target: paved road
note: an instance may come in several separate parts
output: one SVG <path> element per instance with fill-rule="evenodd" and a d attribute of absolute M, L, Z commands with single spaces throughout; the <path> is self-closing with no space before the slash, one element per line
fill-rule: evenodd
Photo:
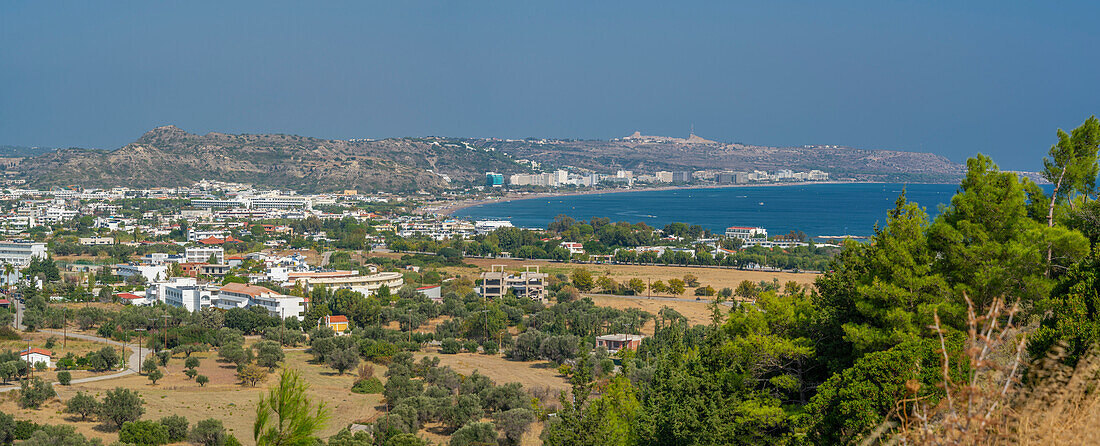
<path fill-rule="evenodd" d="M 152 352 L 146 348 L 140 348 L 140 356 L 137 344 L 124 344 L 120 342 L 95 336 L 73 333 L 68 333 L 67 336 L 76 339 L 86 340 L 103 343 L 114 347 L 125 346 L 133 351 L 127 361 L 127 367 L 122 371 L 112 374 L 71 380 L 71 384 L 75 384 L 108 380 L 123 377 L 137 373 L 143 361 Z M 43 329 L 40 332 L 58 335 L 66 336 L 65 332 L 53 330 Z M 19 389 L 18 386 L 10 387 L 0 388 L 0 393 L 7 392 Z M 23 309 L 21 304 L 16 302 L 17 313 L 21 313 Z M 57 385 L 57 382 L 53 382 L 52 385 Z"/>
<path fill-rule="evenodd" d="M 335 251 L 328 251 L 323 253 L 322 254 L 322 259 L 320 265 L 323 268 L 329 264 L 330 260 L 330 258 Z"/>

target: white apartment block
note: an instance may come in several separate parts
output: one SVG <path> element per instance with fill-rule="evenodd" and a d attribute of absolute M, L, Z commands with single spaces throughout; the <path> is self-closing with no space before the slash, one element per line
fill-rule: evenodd
<path fill-rule="evenodd" d="M 726 229 L 725 234 L 727 237 L 736 238 L 743 240 L 749 240 L 755 238 L 767 238 L 767 231 L 765 228 L 757 227 L 751 227 L 733 226 Z"/>
<path fill-rule="evenodd" d="M 224 264 L 224 248 L 220 247 L 189 247 L 185 249 L 184 262 L 189 263 L 207 263 L 212 255 L 215 257 L 215 264 Z"/>
<path fill-rule="evenodd" d="M 169 275 L 167 266 L 162 264 L 158 265 L 141 263 L 132 263 L 130 264 L 117 264 L 115 267 L 115 274 L 126 278 L 139 275 L 144 277 L 147 281 L 157 281 L 166 279 Z"/>
<path fill-rule="evenodd" d="M 89 246 L 112 245 L 115 243 L 115 239 L 112 237 L 79 237 L 79 245 Z"/>
<path fill-rule="evenodd" d="M 188 229 L 188 242 L 195 242 L 204 239 L 212 237 L 219 238 L 224 238 L 227 234 L 227 230 L 202 230 Z"/>
<path fill-rule="evenodd" d="M 0 263 L 8 263 L 18 267 L 24 267 L 30 264 L 32 258 L 47 258 L 47 253 L 46 244 L 26 241 L 4 241 L 0 243 Z"/>
<path fill-rule="evenodd" d="M 312 202 L 309 197 L 287 196 L 266 196 L 264 197 L 257 197 L 250 200 L 252 209 L 282 209 L 299 208 L 312 209 Z"/>
<path fill-rule="evenodd" d="M 263 287 L 247 284 L 229 283 L 219 289 L 216 296 L 212 298 L 213 306 L 222 309 L 244 308 L 259 306 L 267 310 L 270 314 L 285 318 L 293 316 L 302 321 L 305 310 L 305 301 L 304 297 L 282 295 Z"/>

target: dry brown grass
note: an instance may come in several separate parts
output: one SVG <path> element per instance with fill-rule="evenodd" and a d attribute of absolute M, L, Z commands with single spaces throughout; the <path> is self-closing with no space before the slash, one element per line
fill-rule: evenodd
<path fill-rule="evenodd" d="M 525 362 L 505 360 L 501 355 L 488 355 L 472 353 L 442 354 L 433 349 L 429 351 L 415 353 L 414 358 L 418 361 L 423 357 L 440 357 L 440 366 L 449 366 L 457 372 L 463 375 L 469 375 L 475 370 L 499 384 L 514 382 L 521 383 L 526 389 L 539 388 L 548 388 L 555 397 L 559 391 L 569 390 L 570 386 L 565 377 L 559 374 L 554 366 L 545 361 L 529 361 Z"/>
<path fill-rule="evenodd" d="M 643 310 L 655 315 L 664 307 L 669 307 L 685 316 L 690 324 L 709 324 L 711 320 L 711 312 L 708 300 L 692 301 L 688 302 L 659 297 L 639 299 L 596 295 L 591 297 L 595 305 L 619 309 L 635 308 Z M 642 328 L 643 333 L 652 334 L 655 322 L 651 319 Z M 724 309 L 728 311 L 729 307 Z"/>
<path fill-rule="evenodd" d="M 594 277 L 608 275 L 619 283 L 635 278 L 649 281 L 666 280 L 674 278 L 682 278 L 688 274 L 697 276 L 701 285 L 709 285 L 717 290 L 727 287 L 735 289 L 741 281 L 746 280 L 756 282 L 778 280 L 781 285 L 789 281 L 793 281 L 803 285 L 812 285 L 819 275 L 810 273 L 798 273 L 747 271 L 732 269 L 687 267 L 675 266 L 613 265 L 607 264 L 572 264 L 535 260 L 491 259 L 465 259 L 465 262 L 475 265 L 478 269 L 452 267 L 444 270 L 451 274 L 458 274 L 476 279 L 481 270 L 488 270 L 491 265 L 505 265 L 508 270 L 521 270 L 526 265 L 538 265 L 542 272 L 570 274 L 575 268 L 584 268 L 592 271 Z M 694 298 L 694 290 L 689 288 L 680 297 Z"/>
<path fill-rule="evenodd" d="M 1013 408 L 1011 432 L 1017 445 L 1083 445 L 1100 444 L 1100 434 L 1096 427 L 1100 422 L 1100 394 L 1097 390 L 1097 380 L 1100 369 L 1100 352 L 1095 347 L 1082 357 L 1074 369 L 1062 364 L 1065 353 L 1064 346 L 1057 346 L 1033 365 L 1032 369 L 1036 382 L 1026 390 L 1018 393 L 1017 406 Z"/>
<path fill-rule="evenodd" d="M 108 444 L 117 440 L 117 432 L 102 428 L 98 421 L 82 422 L 63 413 L 63 402 L 79 391 L 89 392 L 99 398 L 116 386 L 137 390 L 145 401 L 146 414 L 142 418 L 155 420 L 168 415 L 182 415 L 192 423 L 211 417 L 221 420 L 230 431 L 245 444 L 252 444 L 251 425 L 254 419 L 255 402 L 260 394 L 278 374 L 269 375 L 269 381 L 254 387 L 247 387 L 237 383 L 234 366 L 217 362 L 215 352 L 193 354 L 202 360 L 198 373 L 210 377 L 210 382 L 202 388 L 183 374 L 183 360 L 178 355 L 170 362 L 166 376 L 153 386 L 145 376 L 133 375 L 122 378 L 98 382 L 56 387 L 59 397 L 38 410 L 19 409 L 12 399 L 19 392 L 12 392 L 0 397 L 0 410 L 14 415 L 18 419 L 28 419 L 39 423 L 70 424 L 86 435 L 102 439 Z M 331 435 L 353 422 L 366 422 L 377 417 L 381 395 L 366 395 L 351 393 L 350 389 L 356 374 L 337 375 L 327 367 L 308 363 L 309 356 L 301 351 L 286 351 L 286 366 L 299 370 L 306 381 L 310 383 L 309 396 L 316 402 L 325 402 L 331 410 L 332 418 L 321 434 L 324 438 Z"/>

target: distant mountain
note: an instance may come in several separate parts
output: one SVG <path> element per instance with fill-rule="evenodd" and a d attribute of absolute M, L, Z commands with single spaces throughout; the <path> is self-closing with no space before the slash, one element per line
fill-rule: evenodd
<path fill-rule="evenodd" d="M 280 134 L 192 134 L 171 125 L 151 130 L 132 143 L 112 151 L 76 149 L 46 149 L 45 153 L 24 159 L 12 169 L 32 186 L 136 187 L 183 186 L 204 179 L 231 181 L 310 192 L 350 189 L 396 192 L 437 191 L 456 185 L 480 184 L 486 170 L 508 174 L 531 171 L 532 161 L 545 169 L 567 167 L 604 173 L 622 169 L 649 172 L 660 170 L 824 170 L 834 177 L 867 180 L 925 182 L 957 180 L 964 167 L 940 156 L 927 153 L 860 149 L 833 146 L 773 147 L 721 143 L 695 136 L 680 138 L 635 135 L 613 140 L 506 140 L 490 138 L 399 138 L 376 140 L 332 140 Z"/>
<path fill-rule="evenodd" d="M 839 146 L 772 147 L 710 141 L 693 134 L 687 139 L 658 136 L 645 136 L 637 132 L 629 136 L 608 141 L 598 140 L 471 140 L 474 145 L 495 147 L 516 158 L 536 160 L 542 163 L 544 168 L 552 166 L 569 166 L 606 172 L 622 169 L 646 172 L 661 170 L 722 170 L 739 171 L 791 169 L 797 171 L 820 170 L 829 172 L 832 178 L 851 178 L 868 181 L 901 181 L 926 182 L 955 181 L 965 173 L 965 167 L 944 157 L 929 153 L 861 149 Z"/>
<path fill-rule="evenodd" d="M 241 135 L 210 133 L 203 135 L 192 134 L 173 126 L 163 126 L 148 132 L 134 142 L 114 151 L 98 151 L 66 149 L 23 160 L 16 168 L 29 184 L 37 186 L 76 185 L 88 187 L 121 186 L 141 187 L 189 185 L 201 179 L 215 179 L 307 191 L 325 191 L 352 189 L 407 192 L 440 190 L 448 185 L 443 176 L 460 182 L 481 180 L 486 170 L 514 171 L 524 169 L 499 152 L 473 148 L 461 142 L 443 138 L 411 138 L 359 141 L 330 140 L 281 134 Z"/>
<path fill-rule="evenodd" d="M 32 147 L 9 145 L 0 145 L 0 157 L 5 158 L 30 157 L 37 156 L 55 150 L 55 148 L 47 147 Z"/>

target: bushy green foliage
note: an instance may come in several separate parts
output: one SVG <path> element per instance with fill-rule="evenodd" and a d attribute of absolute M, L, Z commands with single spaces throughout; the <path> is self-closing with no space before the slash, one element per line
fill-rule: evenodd
<path fill-rule="evenodd" d="M 188 437 L 189 441 L 193 443 L 205 446 L 224 446 L 226 443 L 226 431 L 221 421 L 213 418 L 198 421 L 192 429 Z"/>
<path fill-rule="evenodd" d="M 108 391 L 99 407 L 98 414 L 102 420 L 114 423 L 117 428 L 121 428 L 126 422 L 138 420 L 145 411 L 143 406 L 144 402 L 140 397 L 138 393 L 132 390 L 120 387 L 115 388 L 115 389 Z"/>
<path fill-rule="evenodd" d="M 473 446 L 478 445 L 491 444 L 496 442 L 496 433 L 493 424 L 485 422 L 472 422 L 467 424 L 453 433 L 448 444 L 451 446 Z"/>
<path fill-rule="evenodd" d="M 378 394 L 383 392 L 384 387 L 380 380 L 376 377 L 370 377 L 370 378 L 358 381 L 352 386 L 351 391 L 355 393 L 366 394 Z"/>
<path fill-rule="evenodd" d="M 1050 297 L 1044 301 L 1040 307 L 1043 311 L 1044 317 L 1040 326 L 1030 337 L 1028 349 L 1032 357 L 1040 357 L 1061 340 L 1066 342 L 1069 348 L 1064 359 L 1069 365 L 1075 365 L 1081 356 L 1092 346 L 1100 341 L 1100 257 L 1096 257 L 1072 267 L 1069 272 L 1063 276 L 1052 292 Z"/>
<path fill-rule="evenodd" d="M 173 415 L 161 418 L 158 422 L 166 428 L 168 433 L 168 440 L 171 442 L 176 442 L 185 440 L 188 436 L 188 431 L 189 423 L 187 419 L 178 415 Z"/>
<path fill-rule="evenodd" d="M 161 424 L 153 421 L 141 420 L 137 420 L 124 423 L 119 430 L 119 441 L 130 444 L 139 445 L 161 445 L 169 442 L 169 432 L 168 428 Z"/>
<path fill-rule="evenodd" d="M 34 379 L 21 382 L 20 399 L 20 406 L 24 408 L 38 409 L 47 400 L 56 396 L 56 392 L 51 385 L 43 380 L 39 377 L 35 377 Z"/>
<path fill-rule="evenodd" d="M 76 392 L 78 393 L 67 401 L 65 412 L 72 414 L 76 414 L 80 415 L 82 421 L 87 419 L 88 415 L 91 415 L 97 413 L 99 409 L 99 402 L 92 396 L 83 392 Z"/>

